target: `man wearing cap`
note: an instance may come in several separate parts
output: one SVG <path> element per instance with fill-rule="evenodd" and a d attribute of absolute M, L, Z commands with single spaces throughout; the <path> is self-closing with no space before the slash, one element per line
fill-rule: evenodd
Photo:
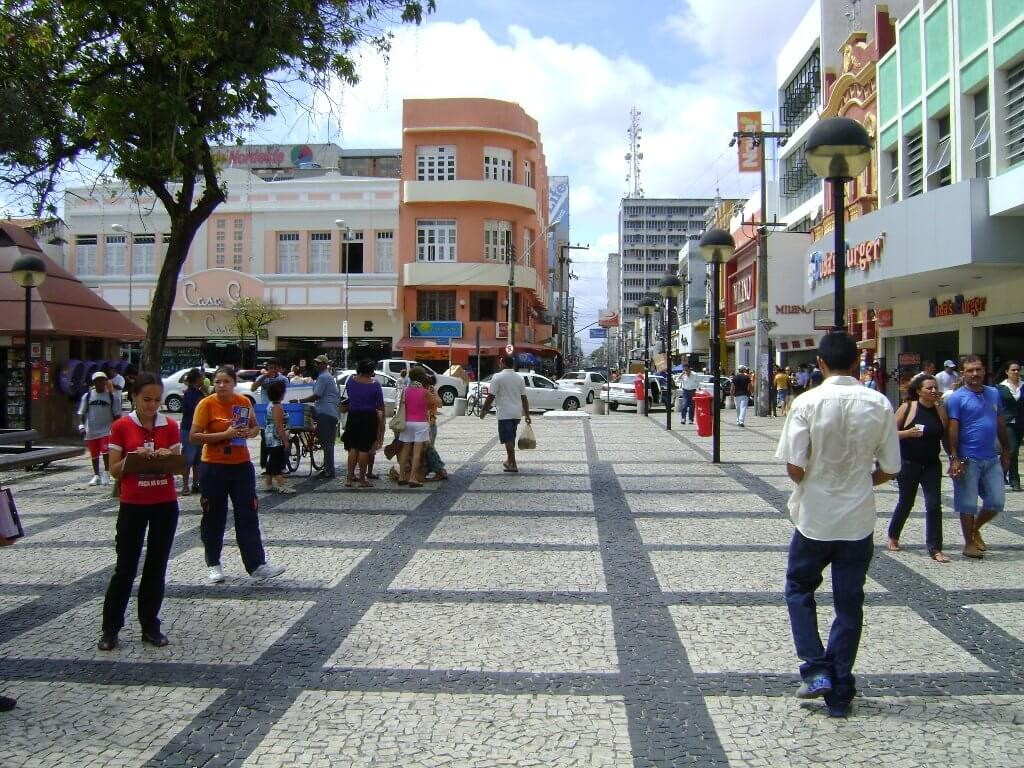
<path fill-rule="evenodd" d="M 955 361 L 946 359 L 944 363 L 944 370 L 935 376 L 936 381 L 940 395 L 948 391 L 955 389 L 960 378 L 957 372 L 957 367 Z"/>
<path fill-rule="evenodd" d="M 92 376 L 92 386 L 82 398 L 78 412 L 81 420 L 79 431 L 84 437 L 95 473 L 87 485 L 93 486 L 110 484 L 108 447 L 112 424 L 121 416 L 121 393 L 109 391 L 107 374 L 98 370 Z M 102 456 L 102 466 L 99 464 Z"/>
<path fill-rule="evenodd" d="M 312 394 L 299 402 L 314 402 L 314 416 L 317 426 L 317 435 L 324 452 L 324 468 L 319 474 L 320 479 L 330 479 L 335 477 L 335 444 L 340 416 L 340 391 L 336 381 L 330 371 L 330 362 L 326 355 L 319 355 L 313 360 L 318 372 Z"/>

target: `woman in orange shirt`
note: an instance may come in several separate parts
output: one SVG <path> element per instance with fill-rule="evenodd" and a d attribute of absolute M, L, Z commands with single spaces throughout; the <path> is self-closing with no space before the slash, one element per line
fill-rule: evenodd
<path fill-rule="evenodd" d="M 224 582 L 221 560 L 229 497 L 233 508 L 236 538 L 245 568 L 254 579 L 260 581 L 278 576 L 285 571 L 284 567 L 270 564 L 266 559 L 259 523 L 255 475 L 246 440 L 260 434 L 252 405 L 248 398 L 233 393 L 238 377 L 233 367 L 223 365 L 214 374 L 214 393 L 200 401 L 195 410 L 189 440 L 203 445 L 200 484 L 202 512 L 201 533 L 210 583 Z"/>

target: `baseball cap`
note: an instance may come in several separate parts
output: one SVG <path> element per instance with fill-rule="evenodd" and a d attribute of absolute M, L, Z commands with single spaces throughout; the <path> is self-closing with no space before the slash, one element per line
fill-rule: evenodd
<path fill-rule="evenodd" d="M 101 379 L 105 380 L 108 378 L 105 373 L 101 371 L 97 371 L 92 375 L 91 380 L 94 381 Z"/>
<path fill-rule="evenodd" d="M 956 368 L 956 364 L 954 361 L 950 360 L 946 360 L 944 363 L 944 367 L 947 368 Z"/>
<path fill-rule="evenodd" d="M 325 355 L 320 355 L 313 359 L 315 363 L 325 364 L 329 364 L 330 362 L 329 358 Z"/>

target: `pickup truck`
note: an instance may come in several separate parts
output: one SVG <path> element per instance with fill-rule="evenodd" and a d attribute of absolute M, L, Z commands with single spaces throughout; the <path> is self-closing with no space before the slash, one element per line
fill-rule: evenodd
<path fill-rule="evenodd" d="M 451 406 L 457 397 L 467 397 L 467 384 L 458 378 L 435 373 L 437 380 L 436 391 L 445 406 Z M 391 376 L 398 378 L 402 370 L 422 363 L 401 359 L 385 359 L 378 362 L 378 370 Z"/>

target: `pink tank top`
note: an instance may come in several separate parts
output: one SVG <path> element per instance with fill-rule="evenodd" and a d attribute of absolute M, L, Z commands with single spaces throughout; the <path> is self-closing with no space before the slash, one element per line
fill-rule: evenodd
<path fill-rule="evenodd" d="M 404 394 L 406 406 L 406 422 L 428 422 L 428 411 L 427 390 L 421 387 L 416 387 L 410 386 L 405 389 Z"/>

